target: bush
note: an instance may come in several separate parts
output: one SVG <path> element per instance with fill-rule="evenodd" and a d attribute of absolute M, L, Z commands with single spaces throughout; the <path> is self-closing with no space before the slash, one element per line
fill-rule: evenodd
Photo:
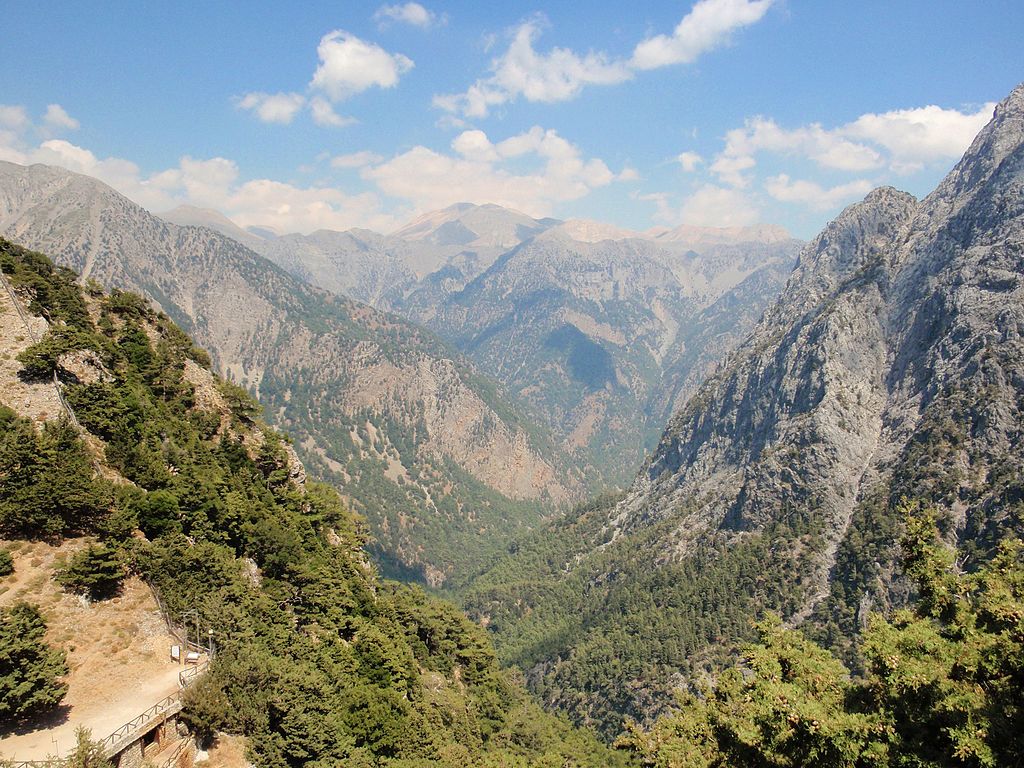
<path fill-rule="evenodd" d="M 14 572 L 13 559 L 10 551 L 5 549 L 0 549 L 0 577 L 7 576 Z"/>

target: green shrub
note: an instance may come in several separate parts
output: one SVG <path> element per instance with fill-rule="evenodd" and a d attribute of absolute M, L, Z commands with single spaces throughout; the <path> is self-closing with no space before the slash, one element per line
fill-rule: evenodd
<path fill-rule="evenodd" d="M 102 545 L 91 545 L 74 556 L 68 566 L 57 573 L 56 579 L 61 586 L 70 591 L 85 595 L 94 600 L 105 599 L 113 596 L 120 591 L 122 581 L 125 575 L 125 570 L 117 550 Z"/>

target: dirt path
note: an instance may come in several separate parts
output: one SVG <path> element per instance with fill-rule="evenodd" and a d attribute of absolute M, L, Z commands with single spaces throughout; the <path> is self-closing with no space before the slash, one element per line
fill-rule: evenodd
<path fill-rule="evenodd" d="M 0 580 L 0 606 L 7 606 L 20 599 L 39 604 L 48 624 L 48 642 L 66 649 L 71 672 L 67 679 L 69 690 L 59 710 L 50 717 L 33 724 L 34 728 L 0 738 L 0 755 L 7 759 L 30 760 L 67 752 L 73 746 L 75 729 L 80 725 L 91 729 L 94 738 L 101 738 L 178 689 L 179 666 L 169 659 L 169 649 L 176 641 L 167 631 L 148 588 L 138 579 L 128 579 L 121 595 L 111 600 L 90 604 L 75 596 L 64 594 L 53 581 L 52 574 L 66 558 L 88 543 L 80 538 L 55 547 L 43 543 L 0 542 L 0 546 L 14 549 L 15 574 Z"/>

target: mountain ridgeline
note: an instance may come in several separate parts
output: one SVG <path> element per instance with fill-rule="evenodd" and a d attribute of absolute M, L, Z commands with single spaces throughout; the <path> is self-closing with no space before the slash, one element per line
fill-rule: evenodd
<path fill-rule="evenodd" d="M 648 233 L 632 232 L 593 222 L 538 219 L 495 205 L 463 204 L 425 215 L 387 237 L 364 230 L 257 238 L 209 212 L 181 208 L 164 215 L 170 220 L 212 226 L 237 239 L 309 283 L 398 314 L 438 333 L 530 407 L 592 478 L 589 489 L 627 483 L 672 414 L 718 361 L 742 339 L 783 286 L 801 244 L 776 227 L 761 226 L 728 230 L 691 227 Z"/>
<path fill-rule="evenodd" d="M 35 343 L 5 292 L 0 354 L 21 366 L 0 392 L 0 535 L 5 541 L 87 536 L 96 539 L 62 572 L 61 583 L 102 600 L 118 594 L 118 582 L 131 572 L 149 580 L 174 620 L 212 628 L 219 650 L 210 670 L 185 692 L 183 717 L 203 741 L 220 731 L 246 735 L 250 760 L 268 768 L 389 765 L 598 766 L 624 764 L 625 759 L 541 709 L 499 665 L 485 635 L 454 608 L 413 587 L 383 581 L 365 557 L 365 523 L 327 486 L 309 481 L 283 436 L 262 422 L 258 404 L 238 386 L 217 378 L 209 369 L 210 359 L 172 321 L 137 294 L 78 287 L 73 271 L 56 267 L 46 257 L 0 240 L 0 268 L 41 336 Z M 31 670 L 3 668 L 1 732 L 19 723 L 12 715 L 35 714 L 55 707 L 68 688 L 44 681 L 66 670 L 58 647 Z M 38 610 L 24 603 L 0 612 L 4 633 L 26 626 L 41 641 L 44 626 Z M 63 408 L 39 410 L 56 387 L 54 372 L 76 418 L 73 422 Z M 85 601 L 78 610 L 96 610 Z"/>
<path fill-rule="evenodd" d="M 507 558 L 481 575 L 464 595 L 465 604 L 494 634 L 502 657 L 525 668 L 530 685 L 549 703 L 614 734 L 625 713 L 644 720 L 661 710 L 673 688 L 713 671 L 753 632 L 751 621 L 768 609 L 803 628 L 858 668 L 857 636 L 871 612 L 906 605 L 914 591 L 899 567 L 897 542 L 904 524 L 898 501 L 906 496 L 938 508 L 946 537 L 960 547 L 964 569 L 978 569 L 1006 536 L 1024 532 L 1024 173 L 1024 89 L 1021 85 L 1005 100 L 950 175 L 923 201 L 887 187 L 846 210 L 803 250 L 783 292 L 746 339 L 675 415 L 627 493 L 597 502 L 515 545 Z"/>
<path fill-rule="evenodd" d="M 583 476 L 552 435 L 434 335 L 399 318 L 305 284 L 237 242 L 209 229 L 166 223 L 94 179 L 45 166 L 21 166 L 0 162 L 0 233 L 52 255 L 59 262 L 106 286 L 133 289 L 146 295 L 209 350 L 219 371 L 258 395 L 271 422 L 289 430 L 310 472 L 342 489 L 347 501 L 368 518 L 375 540 L 374 550 L 388 571 L 439 585 L 455 574 L 470 573 L 510 539 L 562 505 L 581 497 Z"/>

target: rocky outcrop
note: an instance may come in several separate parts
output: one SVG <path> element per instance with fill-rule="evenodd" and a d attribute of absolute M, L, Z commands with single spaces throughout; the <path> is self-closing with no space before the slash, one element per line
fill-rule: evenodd
<path fill-rule="evenodd" d="M 1024 289 L 1021 278 L 1024 254 L 1024 86 L 999 106 L 992 121 L 941 185 L 923 201 L 889 188 L 876 190 L 829 225 L 804 252 L 782 296 L 740 349 L 673 420 L 659 445 L 610 523 L 623 534 L 675 514 L 685 499 L 701 494 L 700 512 L 679 521 L 679 535 L 665 545 L 685 550 L 685 540 L 712 529 L 758 530 L 791 504 L 811 507 L 824 523 L 830 545 L 823 554 L 821 577 L 826 578 L 836 543 L 844 536 L 855 506 L 871 489 L 913 469 L 900 466 L 925 424 L 941 416 L 972 421 L 962 449 L 983 463 L 971 469 L 982 476 L 994 468 L 979 457 L 1001 451 L 1017 465 L 1022 459 L 1015 446 L 1024 385 Z M 950 412 L 953 397 L 985 400 L 978 413 Z"/>
<path fill-rule="evenodd" d="M 531 540 L 477 581 L 465 600 L 472 613 L 488 619 L 507 658 L 523 665 L 536 692 L 577 719 L 615 733 L 625 716 L 651 718 L 668 691 L 713 671 L 750 632 L 751 620 L 769 609 L 807 630 L 856 665 L 855 637 L 871 612 L 904 604 L 912 595 L 899 566 L 902 498 L 916 499 L 941 511 L 947 536 L 960 547 L 960 566 L 973 569 L 1008 534 L 1024 535 L 1024 84 L 1007 98 L 948 177 L 924 200 L 884 187 L 847 209 L 804 249 L 783 291 L 752 332 L 674 416 L 624 498 L 593 505 Z"/>

